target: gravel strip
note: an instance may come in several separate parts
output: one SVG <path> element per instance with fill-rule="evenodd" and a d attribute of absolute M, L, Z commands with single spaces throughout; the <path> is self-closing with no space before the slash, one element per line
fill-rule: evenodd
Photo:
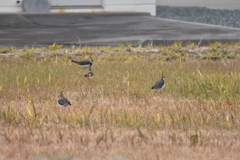
<path fill-rule="evenodd" d="M 229 10 L 223 9 L 225 10 L 217 9 L 211 9 L 204 7 L 179 7 L 161 6 L 157 6 L 157 13 L 156 17 L 184 21 L 202 23 L 218 25 L 231 27 L 240 28 L 240 10 Z"/>

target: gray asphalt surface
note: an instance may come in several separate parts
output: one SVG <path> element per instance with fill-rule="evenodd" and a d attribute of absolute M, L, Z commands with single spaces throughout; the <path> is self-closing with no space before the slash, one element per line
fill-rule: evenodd
<path fill-rule="evenodd" d="M 55 42 L 71 46 L 72 45 L 89 45 L 93 46 L 100 45 L 111 45 L 111 46 L 132 44 L 135 46 L 142 45 L 146 45 L 152 42 L 155 45 L 165 45 L 173 43 L 175 41 L 183 41 L 183 43 L 195 42 L 197 43 L 202 39 L 202 45 L 204 45 L 215 41 L 232 42 L 240 41 L 240 29 L 193 23 L 170 20 L 152 17 L 144 13 L 68 13 L 60 14 L 53 13 L 49 14 L 0 14 L 0 48 L 5 47 L 14 46 L 20 48 L 24 47 L 26 45 L 31 47 L 32 46 L 36 47 L 49 45 Z"/>

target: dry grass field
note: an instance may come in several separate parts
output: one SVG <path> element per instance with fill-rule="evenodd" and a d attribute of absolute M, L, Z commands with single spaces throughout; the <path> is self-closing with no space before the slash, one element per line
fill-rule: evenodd
<path fill-rule="evenodd" d="M 13 47 L 0 49 L 0 159 L 26 160 L 31 159 L 45 160 L 50 159 L 90 159 L 165 160 L 199 160 L 206 159 L 217 160 L 222 159 L 227 160 L 240 159 L 240 53 L 240 44 L 227 44 L 215 43 L 208 46 L 200 47 L 193 44 L 183 47 L 178 42 L 170 46 L 144 47 L 121 46 L 115 47 L 94 47 L 64 48 L 60 45 L 54 44 L 46 48 L 31 48 L 17 49 Z M 86 70 L 71 62 L 71 59 L 78 60 L 88 60 L 90 56 L 95 60 L 92 69 L 95 75 L 93 79 L 87 79 L 82 76 Z M 57 104 L 57 99 L 61 90 L 73 105 L 66 108 L 60 108 Z M 160 79 L 164 69 L 166 86 L 161 90 L 150 90 L 155 82 Z"/>

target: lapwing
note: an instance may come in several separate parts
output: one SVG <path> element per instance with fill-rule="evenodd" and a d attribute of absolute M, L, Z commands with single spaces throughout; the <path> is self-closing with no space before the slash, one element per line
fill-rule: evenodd
<path fill-rule="evenodd" d="M 72 60 L 72 62 L 77 64 L 81 67 L 84 68 L 89 67 L 93 64 L 94 60 L 90 57 L 90 60 L 88 61 L 76 61 Z"/>
<path fill-rule="evenodd" d="M 72 104 L 68 101 L 68 99 L 64 97 L 62 93 L 63 91 L 62 92 L 61 90 L 60 95 L 58 99 L 58 105 L 62 107 L 67 107 L 68 106 Z"/>
<path fill-rule="evenodd" d="M 165 78 L 164 74 L 163 76 L 164 70 L 162 73 L 162 78 L 155 83 L 155 85 L 150 89 L 161 89 L 165 87 L 165 81 L 164 83 Z"/>
<path fill-rule="evenodd" d="M 84 77 L 87 78 L 93 78 L 94 74 L 91 69 L 91 66 L 89 66 L 89 70 L 88 71 L 84 73 Z"/>

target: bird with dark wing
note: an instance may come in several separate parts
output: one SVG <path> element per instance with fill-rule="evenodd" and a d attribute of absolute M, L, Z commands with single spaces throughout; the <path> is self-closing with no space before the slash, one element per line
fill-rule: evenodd
<path fill-rule="evenodd" d="M 71 104 L 68 99 L 64 97 L 62 93 L 64 91 L 61 91 L 59 97 L 57 101 L 59 106 L 63 107 L 67 107 L 67 106 L 71 105 Z"/>
<path fill-rule="evenodd" d="M 154 83 L 156 84 L 150 89 L 161 89 L 165 87 L 165 83 L 164 79 L 165 81 L 165 76 L 163 75 L 164 71 L 162 73 L 162 78 Z"/>
<path fill-rule="evenodd" d="M 89 67 L 93 64 L 94 60 L 90 57 L 90 60 L 88 61 L 78 61 L 72 60 L 72 62 L 77 64 L 81 67 L 84 68 Z"/>

